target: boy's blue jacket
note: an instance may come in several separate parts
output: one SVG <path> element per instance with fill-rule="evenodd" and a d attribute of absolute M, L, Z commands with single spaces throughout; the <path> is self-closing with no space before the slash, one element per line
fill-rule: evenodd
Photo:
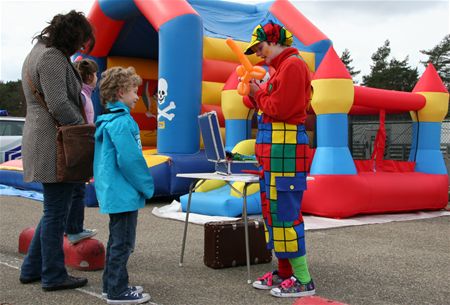
<path fill-rule="evenodd" d="M 138 125 L 131 116 L 128 107 L 120 101 L 112 103 L 108 103 L 106 107 L 110 112 L 99 116 L 96 121 L 94 164 L 94 174 L 96 195 L 99 202 L 100 212 L 109 214 L 135 211 L 145 206 L 145 198 L 152 198 L 154 191 L 154 182 L 142 153 L 142 149 Z"/>

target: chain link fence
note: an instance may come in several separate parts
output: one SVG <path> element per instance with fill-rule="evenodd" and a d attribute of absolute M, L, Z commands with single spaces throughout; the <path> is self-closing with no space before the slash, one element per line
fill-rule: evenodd
<path fill-rule="evenodd" d="M 406 116 L 393 116 L 387 115 L 385 123 L 386 135 L 385 159 L 407 161 L 410 153 L 412 138 L 412 120 Z M 359 116 L 349 116 L 349 148 L 354 159 L 370 159 L 373 149 L 375 138 L 379 128 L 378 116 L 363 117 Z M 447 171 L 450 172 L 450 119 L 445 119 L 442 124 L 441 135 L 441 149 L 447 167 Z"/>

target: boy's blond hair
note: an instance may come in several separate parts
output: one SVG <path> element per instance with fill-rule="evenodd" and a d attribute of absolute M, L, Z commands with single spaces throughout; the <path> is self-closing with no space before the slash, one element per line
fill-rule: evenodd
<path fill-rule="evenodd" d="M 133 87 L 142 85 L 142 80 L 140 76 L 136 74 L 134 67 L 123 68 L 125 67 L 113 67 L 103 72 L 101 76 L 101 80 L 99 85 L 100 93 L 100 97 L 102 105 L 106 105 L 107 102 L 113 102 L 118 100 L 118 94 L 120 89 L 127 90 Z"/>

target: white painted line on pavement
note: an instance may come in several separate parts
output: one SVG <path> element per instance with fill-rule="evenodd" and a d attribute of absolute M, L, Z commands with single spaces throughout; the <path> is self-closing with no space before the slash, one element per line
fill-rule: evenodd
<path fill-rule="evenodd" d="M 0 253 L 0 265 L 4 265 L 11 268 L 18 270 L 20 270 L 20 266 L 22 265 L 23 259 L 20 259 L 16 257 L 11 256 Z M 103 300 L 102 295 L 98 293 L 88 290 L 84 288 L 78 288 L 74 290 L 76 290 L 88 295 L 95 297 L 99 299 Z M 146 303 L 149 305 L 158 305 L 158 304 L 151 302 Z"/>
<path fill-rule="evenodd" d="M 0 264 L 19 270 L 23 260 L 16 258 L 17 257 L 8 256 L 4 254 L 0 253 Z"/>
<path fill-rule="evenodd" d="M 96 293 L 85 289 L 83 288 L 77 288 L 76 290 L 84 293 L 95 297 L 101 299 L 103 299 L 101 295 L 101 294 Z"/>
<path fill-rule="evenodd" d="M 10 267 L 15 269 L 20 270 L 20 268 L 16 266 L 11 265 L 5 262 L 0 262 L 0 264 Z"/>
<path fill-rule="evenodd" d="M 0 264 L 20 271 L 20 267 L 23 261 L 23 259 L 21 259 L 0 253 Z M 75 289 L 83 293 L 93 296 L 97 298 L 102 299 L 102 295 L 82 288 Z"/>

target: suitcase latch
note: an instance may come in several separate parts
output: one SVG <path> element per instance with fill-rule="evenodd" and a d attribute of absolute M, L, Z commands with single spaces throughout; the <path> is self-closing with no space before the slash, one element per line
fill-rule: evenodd
<path fill-rule="evenodd" d="M 254 221 L 255 225 L 255 228 L 258 229 L 259 227 L 259 221 L 255 220 L 257 221 Z"/>

